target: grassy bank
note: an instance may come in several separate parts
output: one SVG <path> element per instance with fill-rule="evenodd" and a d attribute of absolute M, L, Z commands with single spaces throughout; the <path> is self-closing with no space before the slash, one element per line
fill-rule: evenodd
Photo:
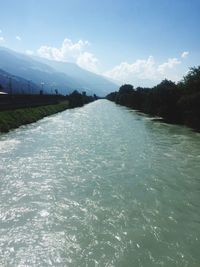
<path fill-rule="evenodd" d="M 7 132 L 11 129 L 13 129 L 19 127 L 19 126 L 34 122 L 43 118 L 43 117 L 51 115 L 69 108 L 69 101 L 64 101 L 62 102 L 57 104 L 49 105 L 34 107 L 17 109 L 13 110 L 1 111 L 0 114 L 0 132 Z"/>

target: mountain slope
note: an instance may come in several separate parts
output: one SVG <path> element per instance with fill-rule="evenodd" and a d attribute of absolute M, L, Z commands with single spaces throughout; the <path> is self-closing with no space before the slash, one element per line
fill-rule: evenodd
<path fill-rule="evenodd" d="M 71 91 L 79 88 L 81 85 L 70 77 L 63 73 L 58 72 L 51 67 L 45 64 L 35 60 L 30 57 L 23 54 L 18 53 L 8 49 L 0 48 L 0 68 L 7 72 L 11 73 L 11 74 L 25 78 L 26 80 L 30 80 L 36 84 L 41 87 L 42 82 L 45 91 L 49 92 L 53 89 L 59 89 L 59 92 L 65 94 L 71 92 Z"/>
<path fill-rule="evenodd" d="M 38 61 L 45 63 L 60 72 L 67 74 L 74 79 L 79 81 L 80 84 L 81 82 L 82 88 L 87 90 L 89 88 L 97 93 L 103 94 L 104 95 L 112 91 L 112 90 L 116 90 L 119 86 L 113 82 L 102 76 L 91 72 L 84 69 L 73 63 L 65 62 L 61 62 L 52 60 L 48 60 L 43 58 L 37 58 Z"/>
<path fill-rule="evenodd" d="M 71 63 L 58 62 L 46 60 L 39 58 L 33 58 L 29 56 L 22 54 L 16 52 L 6 48 L 0 47 L 0 69 L 1 69 L 13 75 L 18 76 L 31 81 L 41 88 L 42 83 L 44 91 L 49 92 L 56 89 L 63 94 L 68 94 L 74 90 L 85 91 L 90 94 L 94 93 L 101 96 L 105 95 L 109 92 L 114 90 L 118 87 L 113 83 L 101 76 L 82 69 L 75 64 Z"/>
<path fill-rule="evenodd" d="M 32 82 L 30 83 L 31 82 L 27 80 L 18 76 L 13 75 L 1 69 L 0 70 L 0 84 L 2 87 L 1 91 L 8 93 L 10 93 L 12 89 L 12 93 L 39 93 L 39 92 L 41 89 L 42 88 Z"/>

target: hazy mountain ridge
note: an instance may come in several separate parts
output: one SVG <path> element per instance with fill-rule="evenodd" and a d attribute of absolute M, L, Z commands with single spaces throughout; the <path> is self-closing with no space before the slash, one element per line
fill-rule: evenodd
<path fill-rule="evenodd" d="M 9 87 L 11 86 L 13 93 L 39 93 L 41 87 L 37 85 L 34 83 L 29 83 L 31 82 L 27 80 L 18 76 L 13 75 L 1 69 L 0 70 L 0 85 L 3 87 L 0 91 L 3 91 L 7 93 L 10 93 L 10 89 Z"/>
<path fill-rule="evenodd" d="M 38 58 L 37 56 L 37 60 L 46 64 L 52 67 L 58 71 L 67 74 L 74 79 L 79 81 L 80 84 L 81 82 L 82 87 L 86 89 L 89 88 L 95 88 L 95 90 L 100 91 L 102 91 L 104 95 L 108 92 L 112 91 L 112 88 L 117 89 L 118 89 L 119 86 L 110 80 L 105 77 L 95 73 L 91 72 L 80 67 L 76 64 L 74 63 L 57 61 L 53 60 L 49 60 L 44 58 Z"/>
<path fill-rule="evenodd" d="M 9 49 L 4 48 L 0 48 L 0 68 L 5 71 L 12 75 L 20 77 L 25 80 L 29 80 L 34 83 L 39 87 L 44 89 L 44 91 L 48 92 L 52 92 L 56 89 L 63 94 L 68 94 L 74 90 L 85 91 L 88 93 L 94 93 L 101 96 L 105 95 L 111 91 L 116 89 L 118 86 L 101 76 L 88 71 L 83 69 L 72 63 L 59 62 L 47 60 L 42 58 L 31 57 L 23 54 L 18 53 Z"/>

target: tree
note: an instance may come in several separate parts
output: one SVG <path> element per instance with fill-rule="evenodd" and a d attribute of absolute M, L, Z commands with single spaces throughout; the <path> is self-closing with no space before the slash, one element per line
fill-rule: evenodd
<path fill-rule="evenodd" d="M 190 70 L 187 75 L 183 78 L 183 80 L 180 84 L 186 91 L 186 93 L 200 92 L 200 66 L 196 67 L 190 68 Z"/>
<path fill-rule="evenodd" d="M 134 89 L 135 88 L 131 85 L 129 84 L 126 84 L 122 85 L 119 89 L 119 94 L 129 94 L 133 93 Z"/>
<path fill-rule="evenodd" d="M 72 92 L 69 96 L 70 107 L 79 107 L 83 106 L 83 98 L 82 94 L 81 94 L 76 90 Z"/>
<path fill-rule="evenodd" d="M 184 124 L 196 129 L 200 130 L 200 66 L 191 68 L 187 75 L 184 77 L 182 81 L 177 84 L 169 80 L 164 80 L 156 86 L 150 89 L 146 88 L 138 87 L 135 91 L 132 85 L 128 84 L 123 85 L 119 88 L 119 92 L 113 92 L 108 95 L 107 99 L 114 101 L 118 104 L 126 106 L 135 109 L 137 109 L 149 114 L 162 117 L 166 121 L 172 123 L 179 123 Z"/>

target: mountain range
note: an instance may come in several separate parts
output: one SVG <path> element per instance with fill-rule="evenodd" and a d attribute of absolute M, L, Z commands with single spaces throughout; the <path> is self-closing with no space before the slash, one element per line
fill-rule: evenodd
<path fill-rule="evenodd" d="M 104 96 L 110 92 L 115 90 L 119 87 L 115 83 L 100 75 L 91 72 L 81 68 L 77 65 L 73 63 L 49 60 L 38 57 L 33 57 L 23 54 L 14 51 L 0 46 L 0 83 L 4 89 L 4 91 L 9 91 L 9 83 L 12 82 L 12 88 L 13 92 L 22 92 L 26 93 L 30 90 L 33 93 L 38 93 L 41 89 L 46 93 L 54 93 L 56 89 L 60 93 L 65 95 L 75 90 L 81 91 L 85 91 L 89 94 L 96 94 L 100 96 Z"/>
<path fill-rule="evenodd" d="M 2 90 L 7 93 L 11 93 L 11 89 L 13 93 L 34 93 L 38 93 L 41 89 L 41 87 L 32 82 L 30 83 L 31 82 L 27 80 L 18 76 L 13 75 L 1 69 L 0 70 L 0 91 L 2 91 Z"/>

